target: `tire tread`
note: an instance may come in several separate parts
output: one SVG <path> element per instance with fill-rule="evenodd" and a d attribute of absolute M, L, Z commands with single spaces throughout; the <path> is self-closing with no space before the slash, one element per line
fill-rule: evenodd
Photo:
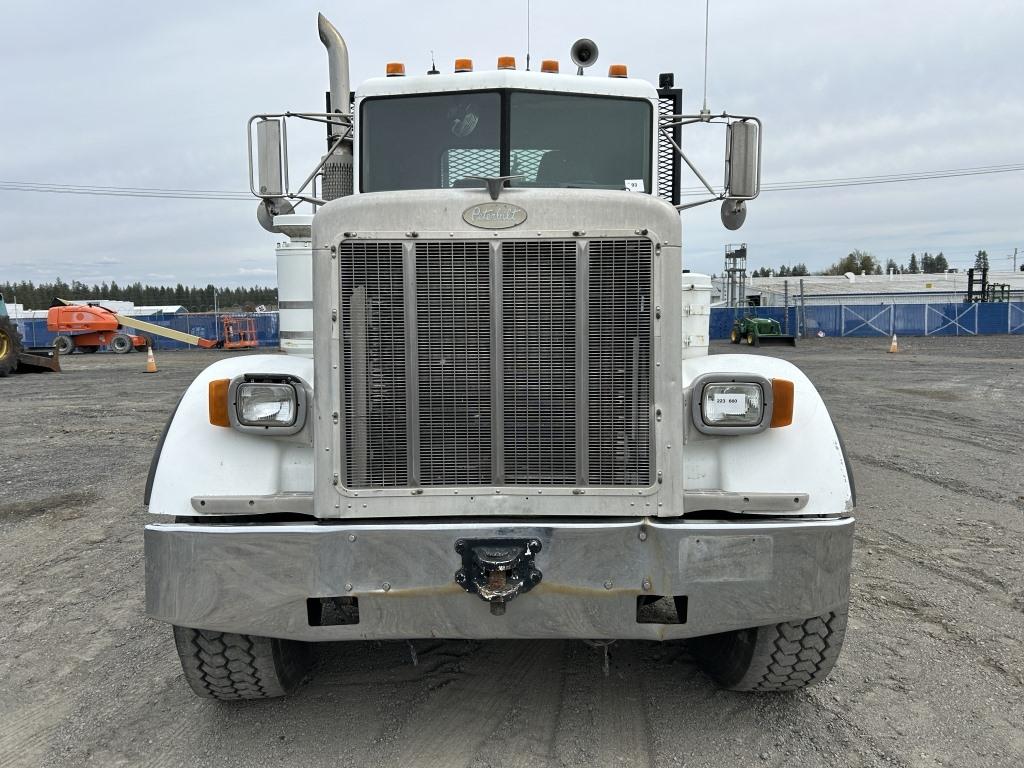
<path fill-rule="evenodd" d="M 201 697 L 228 700 L 270 698 L 287 694 L 301 683 L 308 669 L 308 649 L 304 644 L 256 636 L 211 631 L 174 626 L 174 637 L 185 678 L 194 692 Z"/>

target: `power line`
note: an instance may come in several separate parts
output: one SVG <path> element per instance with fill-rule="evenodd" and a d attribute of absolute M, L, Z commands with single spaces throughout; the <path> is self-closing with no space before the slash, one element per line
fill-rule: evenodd
<path fill-rule="evenodd" d="M 870 185 L 971 176 L 985 175 L 1024 171 L 1024 163 L 1002 165 L 912 172 L 871 176 L 800 180 L 761 183 L 761 191 L 787 191 Z M 697 187 L 690 187 L 680 192 L 688 196 L 707 194 L 705 189 Z"/>
<path fill-rule="evenodd" d="M 129 187 L 100 186 L 12 181 L 0 181 L 0 191 L 27 192 L 45 193 L 148 198 L 251 201 L 255 198 L 247 192 L 223 190 Z"/>
<path fill-rule="evenodd" d="M 242 191 L 181 188 L 156 188 L 49 183 L 0 180 L 0 191 L 145 198 L 243 201 L 250 202 L 255 200 L 250 193 Z M 796 180 L 762 183 L 762 191 L 789 191 L 871 185 L 1007 173 L 1024 171 L 1024 162 L 999 165 L 899 173 L 870 176 Z M 704 188 L 686 188 L 680 192 L 687 196 L 706 194 Z"/>

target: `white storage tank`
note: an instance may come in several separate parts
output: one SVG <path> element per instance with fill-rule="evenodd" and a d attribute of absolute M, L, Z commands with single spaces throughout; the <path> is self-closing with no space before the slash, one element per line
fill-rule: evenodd
<path fill-rule="evenodd" d="M 274 226 L 290 239 L 278 244 L 276 249 L 277 261 L 280 348 L 286 353 L 309 357 L 313 356 L 312 256 L 311 229 L 313 215 L 290 214 L 274 216 Z"/>

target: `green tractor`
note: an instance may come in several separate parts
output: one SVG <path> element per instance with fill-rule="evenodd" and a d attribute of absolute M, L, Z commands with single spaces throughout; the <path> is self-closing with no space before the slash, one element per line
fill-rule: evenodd
<path fill-rule="evenodd" d="M 731 331 L 730 338 L 732 343 L 738 344 L 745 340 L 749 346 L 760 346 L 764 344 L 776 344 L 792 346 L 796 345 L 796 336 L 783 334 L 780 323 L 774 319 L 749 316 L 735 320 Z"/>

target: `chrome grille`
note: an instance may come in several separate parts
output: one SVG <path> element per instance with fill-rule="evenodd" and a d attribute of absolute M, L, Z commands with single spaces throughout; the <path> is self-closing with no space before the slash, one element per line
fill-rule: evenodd
<path fill-rule="evenodd" d="M 351 488 L 514 485 L 531 486 L 643 486 L 652 483 L 651 303 L 652 245 L 647 239 L 383 242 L 358 240 L 342 242 L 338 252 L 341 287 L 340 317 L 343 370 L 344 484 Z"/>
<path fill-rule="evenodd" d="M 455 241 L 438 243 L 424 242 L 415 244 L 418 393 L 419 483 L 424 486 L 443 485 L 478 485 L 492 483 L 490 246 L 487 242 Z"/>
<path fill-rule="evenodd" d="M 577 483 L 576 312 L 576 276 L 577 246 L 575 241 L 538 240 L 502 243 L 501 313 L 504 483 L 524 485 L 571 485 Z"/>
<path fill-rule="evenodd" d="M 348 241 L 341 243 L 338 253 L 341 294 L 341 325 L 343 352 L 345 414 L 346 484 L 350 487 L 392 487 L 408 485 L 406 365 L 404 357 L 406 329 L 404 299 L 402 246 L 401 242 Z"/>
<path fill-rule="evenodd" d="M 651 321 L 650 317 L 651 245 L 647 240 L 592 240 L 589 245 L 588 366 L 588 477 L 591 485 L 646 485 L 650 483 L 651 425 L 650 400 L 651 374 Z"/>

